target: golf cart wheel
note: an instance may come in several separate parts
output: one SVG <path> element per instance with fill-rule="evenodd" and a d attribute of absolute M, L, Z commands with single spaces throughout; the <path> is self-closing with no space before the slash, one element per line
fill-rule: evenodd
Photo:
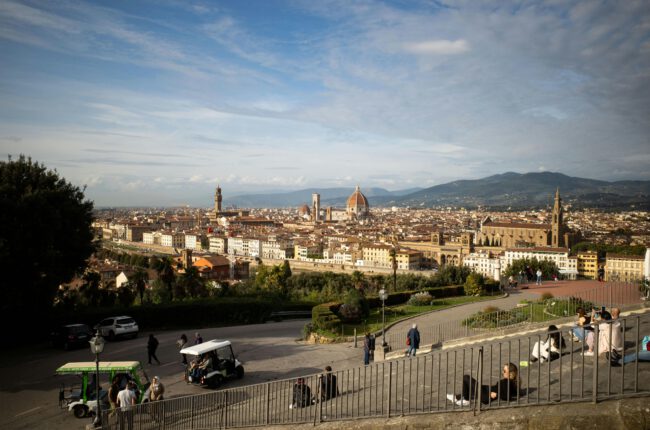
<path fill-rule="evenodd" d="M 244 375 L 244 370 L 243 366 L 240 366 L 235 369 L 236 375 L 236 376 L 238 379 L 242 379 Z"/>
<path fill-rule="evenodd" d="M 77 418 L 84 418 L 88 413 L 88 407 L 85 405 L 77 405 L 73 407 L 73 415 Z"/>

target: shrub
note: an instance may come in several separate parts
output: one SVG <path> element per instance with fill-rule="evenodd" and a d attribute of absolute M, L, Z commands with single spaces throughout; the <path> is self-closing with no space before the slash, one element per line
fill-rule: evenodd
<path fill-rule="evenodd" d="M 431 304 L 433 298 L 432 297 L 428 292 L 422 292 L 414 294 L 413 294 L 408 301 L 408 305 L 415 306 L 427 306 Z"/>
<path fill-rule="evenodd" d="M 483 277 L 479 274 L 473 272 L 468 275 L 465 282 L 464 287 L 465 295 L 470 296 L 478 296 L 484 293 L 484 282 Z"/>
<path fill-rule="evenodd" d="M 482 312 L 484 314 L 496 312 L 500 311 L 500 309 L 498 307 L 489 305 L 491 306 L 489 306 L 485 307 Z"/>
<path fill-rule="evenodd" d="M 310 334 L 314 331 L 314 327 L 313 323 L 310 322 L 305 324 L 302 329 L 302 338 L 303 340 L 307 340 L 308 339 Z"/>
<path fill-rule="evenodd" d="M 548 292 L 546 292 L 541 295 L 540 300 L 541 301 L 543 302 L 551 299 L 554 297 L 552 293 Z"/>
<path fill-rule="evenodd" d="M 350 289 L 346 295 L 344 304 L 339 308 L 338 313 L 341 319 L 345 322 L 350 322 L 354 323 L 358 322 L 369 314 L 369 310 L 368 305 L 363 296 L 357 289 Z"/>

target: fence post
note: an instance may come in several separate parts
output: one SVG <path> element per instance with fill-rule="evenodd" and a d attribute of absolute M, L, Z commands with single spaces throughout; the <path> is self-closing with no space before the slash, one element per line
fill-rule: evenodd
<path fill-rule="evenodd" d="M 357 330 L 358 329 L 354 328 L 354 348 L 357 348 Z"/>
<path fill-rule="evenodd" d="M 534 321 L 533 316 L 533 310 L 532 303 L 529 303 L 529 322 L 531 325 Z"/>
<path fill-rule="evenodd" d="M 266 425 L 269 425 L 270 421 L 270 387 L 271 383 L 267 382 L 266 389 Z"/>
<path fill-rule="evenodd" d="M 389 361 L 389 370 L 388 391 L 388 402 L 387 413 L 387 417 L 390 418 L 392 393 L 392 369 L 393 361 Z"/>
<path fill-rule="evenodd" d="M 593 332 L 594 336 L 594 347 L 593 364 L 594 362 L 593 370 L 592 393 L 592 401 L 594 404 L 597 403 L 598 386 L 598 359 L 599 349 L 598 351 L 599 343 L 599 325 L 595 323 Z"/>
<path fill-rule="evenodd" d="M 195 410 L 194 412 L 195 407 L 194 402 L 195 404 L 195 398 L 193 395 L 191 398 L 191 405 L 190 410 L 191 412 L 190 417 L 191 415 L 190 425 L 191 423 L 190 428 L 193 429 L 194 429 L 194 422 Z"/>
<path fill-rule="evenodd" d="M 479 347 L 478 356 L 477 383 L 478 381 L 474 395 L 475 396 L 474 411 L 474 415 L 476 415 L 478 409 L 480 412 L 481 405 L 480 398 L 481 388 L 483 373 L 483 347 Z"/>

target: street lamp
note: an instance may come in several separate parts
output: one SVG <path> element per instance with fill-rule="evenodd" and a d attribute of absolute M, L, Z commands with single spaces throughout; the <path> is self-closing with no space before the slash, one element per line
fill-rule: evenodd
<path fill-rule="evenodd" d="M 96 357 L 96 402 L 97 406 L 96 411 L 96 416 L 94 422 L 95 427 L 101 427 L 101 409 L 100 394 L 99 371 L 99 354 L 103 352 L 105 342 L 102 336 L 98 327 L 96 334 L 89 342 L 91 351 Z"/>
<path fill-rule="evenodd" d="M 385 339 L 385 300 L 387 299 L 388 295 L 385 289 L 383 289 L 383 288 L 379 290 L 379 298 L 381 299 L 382 303 L 382 348 L 386 346 Z"/>

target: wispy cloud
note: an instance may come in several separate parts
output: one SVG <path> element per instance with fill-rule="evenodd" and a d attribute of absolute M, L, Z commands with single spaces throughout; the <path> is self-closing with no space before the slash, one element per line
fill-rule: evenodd
<path fill-rule="evenodd" d="M 433 40 L 413 43 L 405 44 L 405 51 L 416 54 L 431 55 L 451 55 L 464 53 L 470 50 L 469 43 L 464 39 L 452 41 L 450 40 Z"/>

